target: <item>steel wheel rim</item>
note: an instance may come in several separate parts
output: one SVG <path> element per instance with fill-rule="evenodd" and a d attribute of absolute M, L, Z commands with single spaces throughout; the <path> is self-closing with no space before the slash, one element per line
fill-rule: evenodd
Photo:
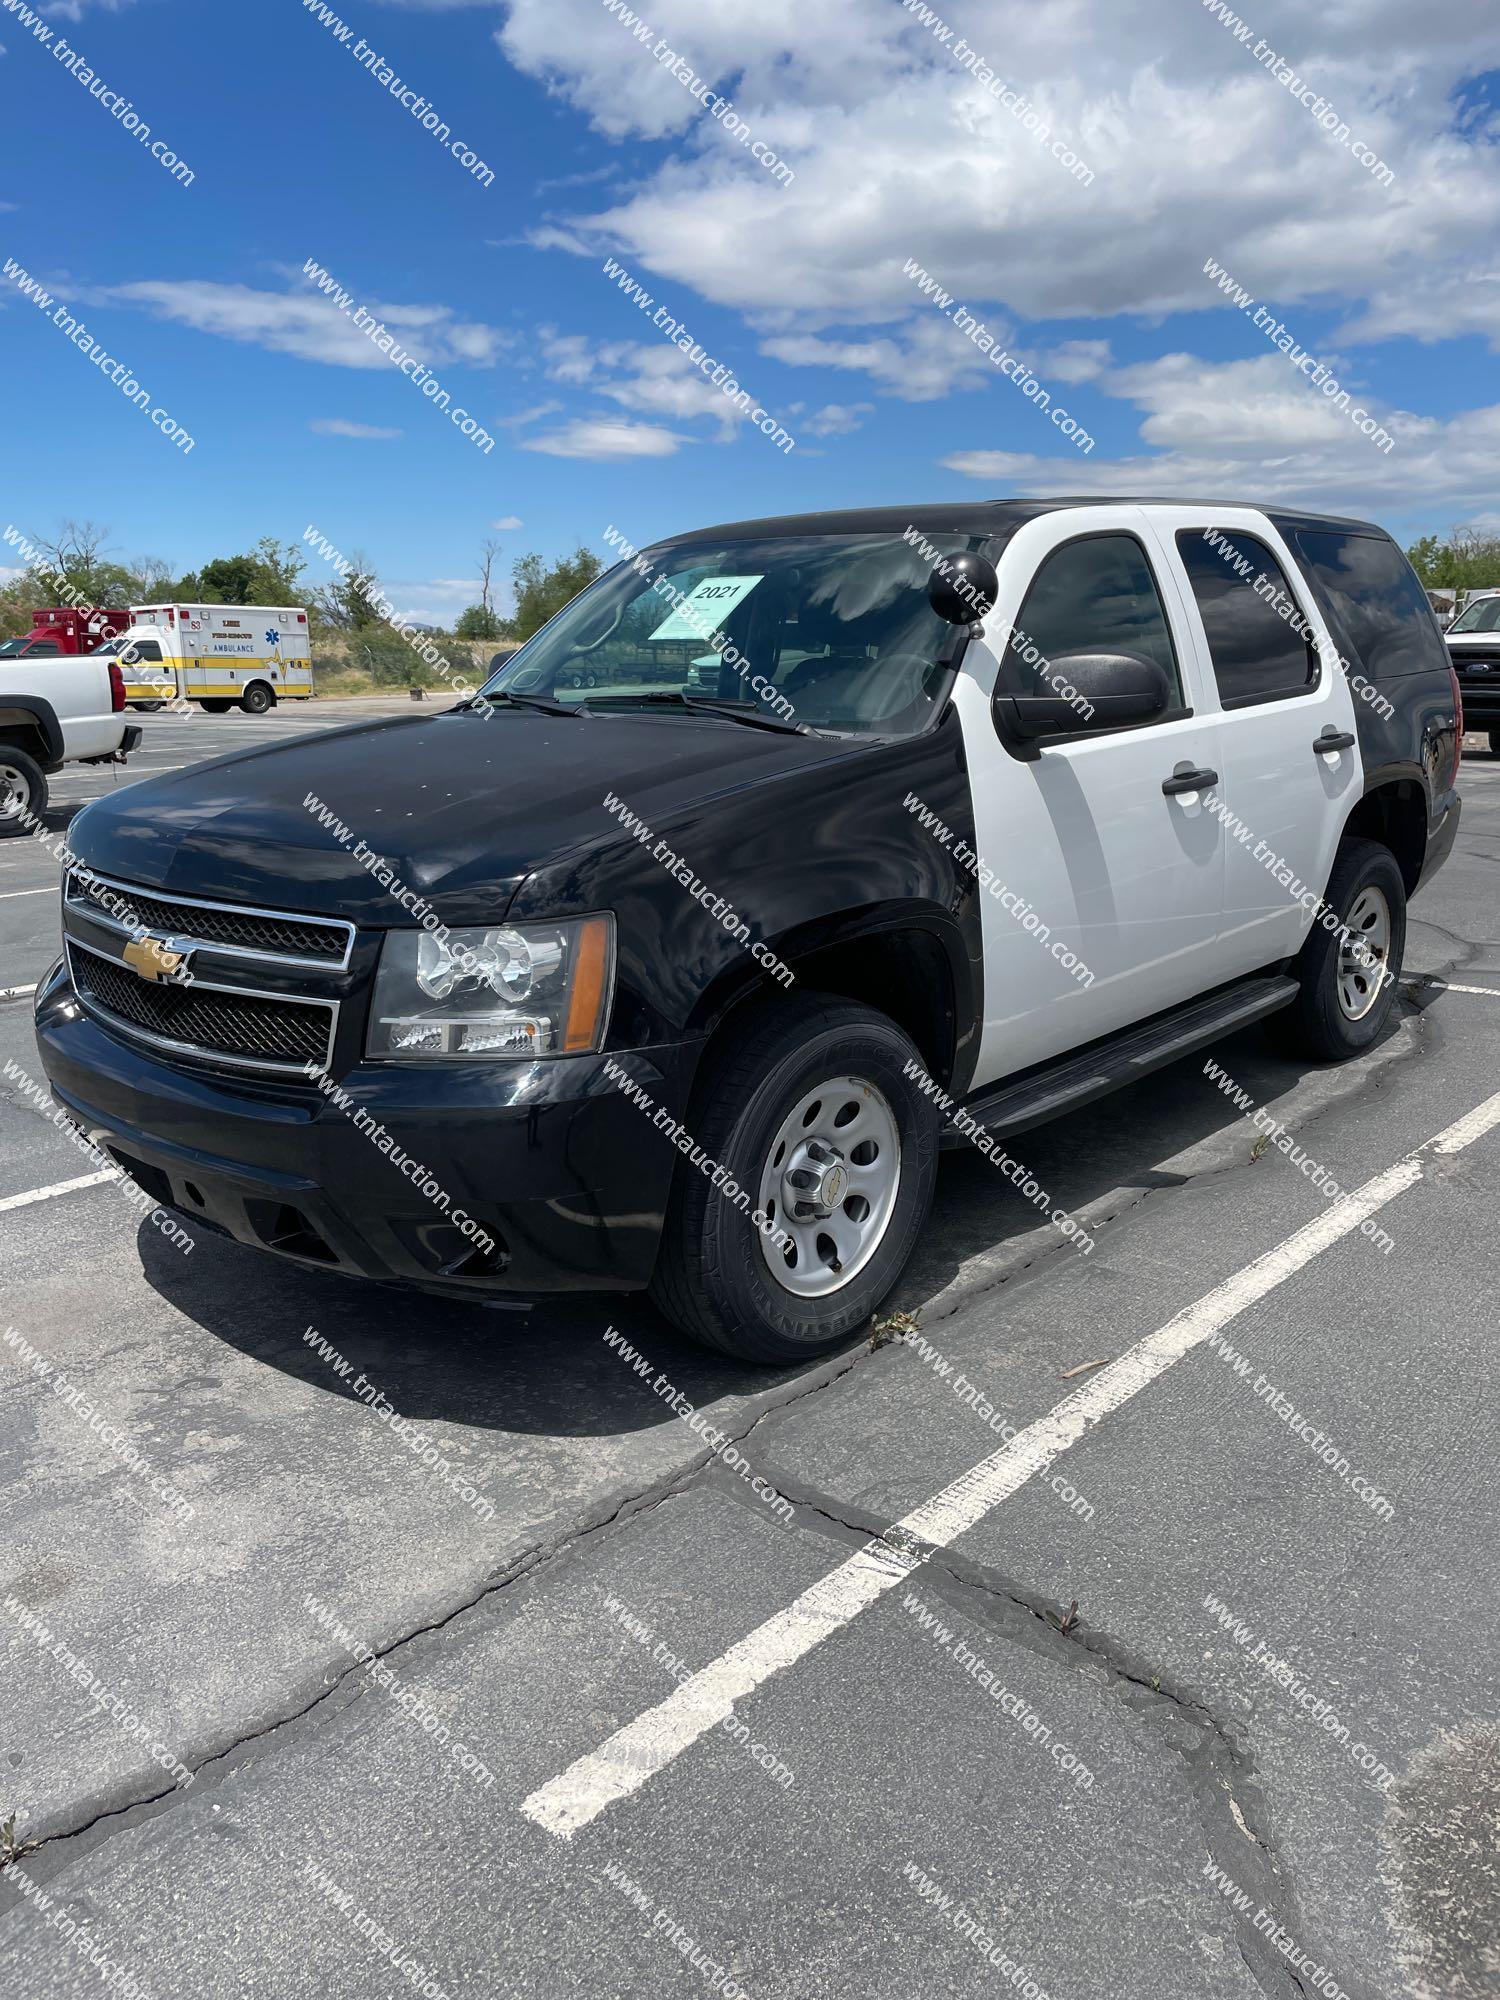
<path fill-rule="evenodd" d="M 769 1147 L 760 1182 L 759 1208 L 770 1224 L 792 1240 L 779 1246 L 765 1230 L 758 1231 L 761 1256 L 775 1284 L 798 1298 L 823 1298 L 844 1288 L 864 1269 L 881 1245 L 893 1216 L 901 1178 L 900 1128 L 888 1099 L 870 1080 L 843 1074 L 805 1090 L 785 1115 Z"/>
<path fill-rule="evenodd" d="M 1392 930 L 1390 906 L 1384 892 L 1370 884 L 1358 893 L 1345 919 L 1339 947 L 1337 989 L 1340 1008 L 1347 1019 L 1355 1022 L 1365 1017 L 1377 1002 L 1388 970 Z"/>
<path fill-rule="evenodd" d="M 0 822 L 7 823 L 22 819 L 29 811 L 31 800 L 31 787 L 24 773 L 13 765 L 0 760 Z"/>

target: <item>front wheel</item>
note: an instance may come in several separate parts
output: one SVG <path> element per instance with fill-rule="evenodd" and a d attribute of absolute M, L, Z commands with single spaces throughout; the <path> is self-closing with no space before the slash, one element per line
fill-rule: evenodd
<path fill-rule="evenodd" d="M 1349 838 L 1339 847 L 1319 915 L 1293 969 L 1301 982 L 1298 1000 L 1277 1020 L 1280 1039 L 1298 1053 L 1329 1061 L 1345 1061 L 1369 1048 L 1382 1033 L 1392 1009 L 1403 960 L 1406 931 L 1406 897 L 1403 877 L 1390 850 L 1365 838 Z"/>
<path fill-rule="evenodd" d="M 254 715 L 264 714 L 272 706 L 273 698 L 271 689 L 265 683 L 252 683 L 246 687 L 240 699 L 239 705 L 244 712 Z"/>
<path fill-rule="evenodd" d="M 900 1028 L 875 1010 L 821 995 L 781 1002 L 707 1059 L 712 1065 L 694 1117 L 697 1152 L 679 1162 L 652 1291 L 657 1304 L 676 1325 L 702 1343 L 745 1360 L 777 1364 L 811 1359 L 835 1347 L 873 1313 L 901 1276 L 931 1206 L 938 1161 L 939 1113 L 915 1080 L 923 1073 L 917 1049 Z"/>
<path fill-rule="evenodd" d="M 0 838 L 18 836 L 35 829 L 46 809 L 48 800 L 48 780 L 40 766 L 26 753 L 10 745 L 0 743 Z"/>

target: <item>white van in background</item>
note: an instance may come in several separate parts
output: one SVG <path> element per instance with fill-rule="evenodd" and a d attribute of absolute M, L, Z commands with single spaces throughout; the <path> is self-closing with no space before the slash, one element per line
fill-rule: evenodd
<path fill-rule="evenodd" d="M 119 656 L 131 706 L 151 708 L 176 699 L 193 701 L 208 712 L 223 712 L 235 704 L 252 715 L 266 712 L 279 699 L 308 699 L 313 691 L 307 611 L 299 606 L 179 605 L 130 606 L 130 626 L 108 648 Z"/>

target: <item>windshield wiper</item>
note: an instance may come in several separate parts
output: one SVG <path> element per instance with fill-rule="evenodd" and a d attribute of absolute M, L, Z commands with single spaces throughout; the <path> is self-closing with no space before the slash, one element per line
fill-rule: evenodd
<path fill-rule="evenodd" d="M 710 714 L 747 725 L 785 733 L 812 734 L 807 724 L 789 720 L 772 714 L 754 704 L 694 697 L 675 690 L 654 690 L 635 694 L 595 695 L 590 698 L 594 703 L 667 705 L 698 713 Z"/>
<path fill-rule="evenodd" d="M 540 694 L 525 694 L 502 690 L 482 697 L 470 697 L 456 704 L 452 712 L 460 712 L 476 708 L 480 699 L 490 704 L 504 703 L 529 707 L 547 714 L 573 716 L 583 713 L 581 704 L 562 703 Z"/>

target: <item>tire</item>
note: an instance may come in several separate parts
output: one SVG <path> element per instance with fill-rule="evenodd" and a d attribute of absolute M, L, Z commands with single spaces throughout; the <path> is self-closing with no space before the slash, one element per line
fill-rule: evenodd
<path fill-rule="evenodd" d="M 229 698 L 198 698 L 198 704 L 202 710 L 208 713 L 226 713 L 233 704 Z"/>
<path fill-rule="evenodd" d="M 685 1157 L 677 1167 L 651 1295 L 673 1324 L 704 1345 L 747 1361 L 776 1365 L 807 1360 L 832 1350 L 868 1319 L 899 1279 L 929 1212 L 937 1173 L 940 1116 L 903 1067 L 919 1058 L 914 1044 L 889 1018 L 869 1008 L 828 996 L 810 995 L 774 1004 L 711 1052 L 691 1131 L 700 1150 L 743 1189 L 743 1208 Z M 784 1209 L 785 1172 L 816 1174 L 817 1202 L 832 1201 L 827 1212 L 799 1194 L 810 1218 L 796 1221 L 800 1273 L 752 1222 L 749 1210 L 763 1205 L 777 1227 L 795 1220 Z M 802 1159 L 803 1131 L 831 1158 L 819 1168 Z M 839 1247 L 856 1266 L 846 1279 L 829 1265 Z M 839 1149 L 840 1133 L 853 1128 L 868 1135 Z M 841 1244 L 818 1228 L 825 1218 L 839 1228 Z M 798 1135 L 786 1151 L 782 1132 L 791 1119 Z M 804 1120 L 809 1101 L 820 1108 Z"/>
<path fill-rule="evenodd" d="M 9 744 L 0 743 L 0 838 L 17 837 L 33 831 L 35 823 L 46 813 L 48 800 L 48 780 L 42 769 L 29 754 Z"/>
<path fill-rule="evenodd" d="M 1487 737 L 1487 748 L 1485 754 L 1492 758 L 1500 758 L 1500 730 L 1490 730 Z"/>
<path fill-rule="evenodd" d="M 244 712 L 254 715 L 265 714 L 274 704 L 274 695 L 269 686 L 261 681 L 246 685 L 238 705 Z"/>
<path fill-rule="evenodd" d="M 158 712 L 166 706 L 166 702 L 162 700 L 149 700 L 130 704 L 141 712 L 152 713 Z"/>
<path fill-rule="evenodd" d="M 1367 1050 L 1382 1034 L 1391 1012 L 1404 956 L 1406 929 L 1406 897 L 1403 877 L 1390 850 L 1365 838 L 1348 838 L 1339 846 L 1324 898 L 1324 916 L 1316 922 L 1293 968 L 1301 985 L 1297 1002 L 1275 1018 L 1277 1038 L 1288 1051 L 1326 1061 L 1345 1061 Z M 1352 967 L 1342 930 L 1373 938 L 1380 936 L 1383 912 L 1385 936 L 1381 953 L 1387 977 L 1372 979 Z M 1328 926 L 1327 912 L 1337 918 L 1339 929 Z"/>

